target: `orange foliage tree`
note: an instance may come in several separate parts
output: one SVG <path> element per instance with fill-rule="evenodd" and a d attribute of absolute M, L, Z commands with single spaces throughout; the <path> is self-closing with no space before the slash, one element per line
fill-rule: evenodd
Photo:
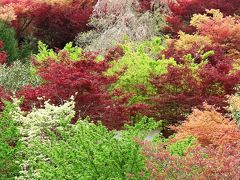
<path fill-rule="evenodd" d="M 214 109 L 213 107 L 205 104 L 205 109 L 203 110 L 194 109 L 191 115 L 189 115 L 187 119 L 184 123 L 177 127 L 173 127 L 173 129 L 177 131 L 177 133 L 175 139 L 181 139 L 185 137 L 192 136 L 196 137 L 199 143 L 205 146 L 208 145 L 220 146 L 221 144 L 232 143 L 240 141 L 240 131 L 238 128 L 236 123 L 225 117 Z"/>

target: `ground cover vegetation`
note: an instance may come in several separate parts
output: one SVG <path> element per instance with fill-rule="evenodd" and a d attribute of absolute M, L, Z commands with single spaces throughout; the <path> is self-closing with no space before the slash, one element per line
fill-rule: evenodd
<path fill-rule="evenodd" d="M 0 0 L 0 179 L 13 179 L 24 180 L 37 179 L 41 180 L 50 179 L 147 179 L 228 179 L 239 180 L 240 174 L 240 15 L 239 0 L 121 0 Z"/>

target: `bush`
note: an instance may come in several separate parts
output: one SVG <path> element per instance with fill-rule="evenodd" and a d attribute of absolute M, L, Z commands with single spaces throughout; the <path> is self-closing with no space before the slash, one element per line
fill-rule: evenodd
<path fill-rule="evenodd" d="M 114 46 L 119 43 L 123 43 L 126 39 L 130 41 L 142 41 L 149 40 L 154 37 L 162 35 L 161 30 L 164 25 L 164 19 L 162 13 L 165 9 L 158 8 L 159 1 L 156 2 L 156 8 L 152 9 L 152 11 L 143 11 L 146 10 L 146 5 L 142 2 L 138 0 L 126 0 L 118 1 L 100 0 L 95 6 L 90 21 L 89 26 L 94 28 L 93 30 L 84 33 L 80 33 L 77 39 L 77 44 L 81 47 L 92 50 L 105 50 L 109 48 Z"/>
<path fill-rule="evenodd" d="M 133 127 L 128 126 L 126 130 L 121 131 L 121 135 L 119 138 L 116 131 L 109 132 L 105 127 L 100 124 L 96 125 L 90 122 L 79 120 L 75 125 L 69 124 L 74 115 L 74 103 L 72 100 L 60 106 L 50 105 L 47 101 L 42 108 L 34 109 L 26 114 L 20 111 L 15 114 L 14 118 L 21 123 L 21 140 L 25 146 L 22 152 L 24 156 L 21 166 L 21 175 L 16 179 L 27 179 L 31 178 L 44 179 L 48 178 L 53 179 L 63 178 L 66 179 L 110 179 L 114 178 L 119 179 L 127 179 L 130 173 L 138 177 L 141 171 L 145 169 L 143 161 L 143 157 L 140 153 L 140 146 L 134 141 L 134 137 L 144 138 L 149 131 L 158 127 L 159 123 L 155 123 L 153 120 L 145 118 L 140 123 Z"/>
<path fill-rule="evenodd" d="M 7 55 L 5 51 L 1 51 L 0 54 L 0 65 L 2 65 L 6 63 Z M 3 43 L 4 42 L 0 41 L 0 49 L 4 48 L 3 47 Z"/>
<path fill-rule="evenodd" d="M 167 120 L 169 124 L 174 123 L 178 123 L 185 119 L 186 115 L 190 114 L 193 106 L 194 107 L 202 108 L 203 101 L 213 105 L 214 103 L 218 107 L 220 112 L 225 112 L 227 111 L 223 108 L 227 106 L 226 99 L 225 95 L 233 93 L 235 85 L 239 82 L 239 77 L 238 73 L 231 75 L 222 74 L 223 72 L 214 67 L 208 65 L 204 65 L 201 69 L 199 69 L 194 73 L 190 68 L 185 66 L 181 67 L 169 67 L 168 73 L 154 77 L 152 81 L 153 85 L 157 88 L 156 95 L 152 96 L 152 99 L 154 103 L 152 107 L 153 115 L 158 118 Z M 223 64 L 224 66 L 228 66 L 227 64 Z"/>
<path fill-rule="evenodd" d="M 195 32 L 196 29 L 192 26 L 190 26 L 190 20 L 193 15 L 198 13 L 202 14 L 204 13 L 206 9 L 218 9 L 226 15 L 239 15 L 240 13 L 240 7 L 235 5 L 240 3 L 240 1 L 238 0 L 233 0 L 229 1 L 225 0 L 191 0 L 193 1 L 185 0 L 176 0 L 174 1 L 169 1 L 169 7 L 171 11 L 171 15 L 167 17 L 166 21 L 167 21 L 168 25 L 169 26 L 165 28 L 166 32 L 170 32 L 171 34 L 176 35 L 180 30 L 189 33 Z"/>
<path fill-rule="evenodd" d="M 4 6 L 1 5 L 0 8 L 0 17 L 1 21 L 8 22 L 8 23 L 13 21 L 16 20 L 16 17 L 14 9 L 11 5 L 4 5 L 6 6 L 2 5 Z"/>
<path fill-rule="evenodd" d="M 228 108 L 231 118 L 237 122 L 238 126 L 240 125 L 240 108 L 239 101 L 240 103 L 239 91 L 239 87 L 237 87 L 237 91 L 235 95 L 229 96 L 228 103 L 229 101 L 229 106 Z"/>
<path fill-rule="evenodd" d="M 181 32 L 179 32 L 179 38 L 169 40 L 169 49 L 167 52 L 168 56 L 178 57 L 182 55 L 182 53 L 190 53 L 194 56 L 199 55 L 202 50 L 211 49 L 216 51 L 216 53 L 220 51 L 216 49 L 216 47 L 222 51 L 223 51 L 222 56 L 229 57 L 235 62 L 239 61 L 239 48 L 235 48 L 239 46 L 239 36 L 240 26 L 238 17 L 229 16 L 225 16 L 218 10 L 210 9 L 212 10 L 206 10 L 207 14 L 194 14 L 191 19 L 190 24 L 196 28 L 196 34 L 192 35 Z"/>
<path fill-rule="evenodd" d="M 191 24 L 192 26 L 196 27 L 199 34 L 203 36 L 207 37 L 216 45 L 220 46 L 223 51 L 225 52 L 225 56 L 230 58 L 233 59 L 233 70 L 238 70 L 239 59 L 240 55 L 240 50 L 237 48 L 240 44 L 240 37 L 238 32 L 240 32 L 240 28 L 239 17 L 225 16 L 218 10 L 214 10 L 212 9 L 207 11 L 208 14 L 212 15 L 212 17 L 208 17 L 206 14 L 202 15 L 196 15 L 196 14 L 192 17 Z"/>
<path fill-rule="evenodd" d="M 18 129 L 20 130 L 21 136 L 20 140 L 23 144 L 23 148 L 21 149 L 21 153 L 23 158 L 20 162 L 20 166 L 21 170 L 19 176 L 15 179 L 25 179 L 36 178 L 38 173 L 34 166 L 39 158 L 44 158 L 46 161 L 46 157 L 43 156 L 35 149 L 40 146 L 34 146 L 33 142 L 39 139 L 42 144 L 48 140 L 47 138 L 50 132 L 56 128 L 60 126 L 61 123 L 67 123 L 64 120 L 68 123 L 73 117 L 75 113 L 73 109 L 74 107 L 74 101 L 70 101 L 58 107 L 51 105 L 46 101 L 43 108 L 35 109 L 35 108 L 30 112 L 26 113 L 20 110 L 19 106 L 16 111 L 13 115 L 14 120 L 19 123 Z M 14 104 L 19 103 L 20 100 L 14 99 Z"/>
<path fill-rule="evenodd" d="M 63 61 L 59 62 L 50 59 L 46 66 L 40 68 L 38 73 L 45 82 L 41 86 L 35 87 L 26 87 L 18 92 L 18 97 L 25 96 L 23 107 L 27 110 L 31 109 L 34 104 L 38 107 L 44 102 L 38 100 L 38 97 L 45 97 L 46 100 L 50 99 L 53 104 L 60 105 L 64 100 L 68 100 L 73 95 L 75 96 L 76 104 L 76 119 L 72 122 L 74 122 L 79 118 L 83 118 L 90 116 L 91 120 L 96 122 L 100 120 L 109 128 L 121 128 L 124 123 L 130 122 L 130 110 L 123 103 L 128 99 L 125 97 L 115 101 L 107 90 L 112 83 L 116 81 L 116 77 L 105 77 L 103 73 L 109 68 L 109 64 L 105 61 L 95 62 L 95 56 L 92 60 L 90 56 L 85 56 L 82 60 L 75 62 L 67 58 Z"/>
<path fill-rule="evenodd" d="M 150 179 L 193 179 L 197 178 L 206 179 L 219 179 L 223 178 L 232 179 L 238 179 L 240 175 L 239 171 L 240 143 L 239 139 L 240 135 L 240 131 L 235 122 L 229 120 L 219 113 L 211 106 L 205 105 L 205 109 L 201 111 L 195 108 L 191 114 L 184 123 L 179 126 L 172 128 L 177 131 L 175 135 L 163 142 L 157 143 L 142 141 L 138 141 L 139 144 L 143 146 L 143 153 L 147 159 L 145 162 L 147 168 L 150 172 Z"/>
<path fill-rule="evenodd" d="M 56 47 L 61 48 L 68 42 L 73 41 L 78 32 L 84 31 L 89 29 L 86 25 L 88 21 L 91 14 L 93 5 L 95 4 L 95 0 L 89 1 L 84 0 L 70 1 L 48 1 L 26 0 L 2 0 L 2 5 L 7 5 L 11 4 L 14 8 L 17 19 L 14 21 L 12 23 L 16 30 L 17 34 L 18 40 L 23 39 L 29 34 L 36 38 L 37 38 L 46 43 L 51 47 Z"/>
<path fill-rule="evenodd" d="M 220 108 L 219 111 L 225 113 L 227 104 L 226 100 L 226 95 L 230 95 L 235 93 L 235 86 L 240 82 L 239 75 L 238 63 L 239 59 L 239 50 L 237 49 L 239 42 L 238 33 L 233 33 L 238 31 L 239 25 L 237 18 L 231 17 L 225 17 L 217 10 L 209 10 L 207 13 L 213 17 L 206 15 L 194 15 L 191 21 L 192 25 L 196 26 L 197 32 L 193 35 L 187 34 L 183 32 L 179 33 L 179 38 L 169 40 L 168 49 L 159 54 L 166 55 L 167 58 L 174 58 L 178 65 L 174 67 L 169 67 L 168 72 L 162 75 L 152 76 L 152 83 L 156 88 L 156 95 L 152 97 L 155 104 L 153 107 L 153 114 L 167 120 L 171 123 L 175 123 L 184 120 L 186 116 L 191 112 L 192 107 L 196 107 L 201 108 L 203 101 Z"/>
<path fill-rule="evenodd" d="M 6 60 L 8 64 L 9 64 L 14 61 L 17 60 L 18 56 L 17 41 L 15 39 L 15 33 L 13 28 L 9 28 L 5 23 L 1 22 L 0 23 L 0 39 L 3 43 L 4 45 L 2 49 L 6 52 L 7 56 L 7 60 Z"/>
<path fill-rule="evenodd" d="M 6 90 L 7 91 L 15 92 L 21 88 L 21 87 L 29 85 L 36 86 L 42 83 L 40 77 L 35 74 L 32 69 L 31 65 L 27 64 L 24 64 L 18 61 L 15 61 L 11 66 L 1 65 L 0 66 L 0 86 Z"/>
<path fill-rule="evenodd" d="M 44 61 L 45 61 L 50 58 L 51 59 L 57 60 L 61 58 L 68 58 L 74 61 L 80 60 L 82 57 L 82 53 L 83 53 L 81 48 L 75 46 L 74 48 L 72 42 L 67 43 L 63 49 L 56 52 L 52 49 L 48 49 L 48 46 L 42 42 L 40 40 L 38 43 L 38 54 L 35 55 L 35 61 L 36 59 L 37 63 L 40 63 Z"/>
<path fill-rule="evenodd" d="M 9 65 L 15 61 L 19 60 L 23 62 L 27 62 L 27 58 L 31 55 L 34 50 L 33 47 L 34 47 L 34 43 L 26 38 L 23 42 L 18 43 L 16 39 L 15 38 L 15 33 L 14 29 L 10 27 L 9 23 L 4 22 L 0 21 L 0 39 L 3 43 L 3 47 L 0 48 L 1 49 L 5 51 L 1 53 L 1 58 L 6 59 L 6 63 Z"/>
<path fill-rule="evenodd" d="M 174 142 L 175 143 L 169 143 L 166 148 L 171 154 L 172 155 L 184 156 L 191 147 L 196 144 L 196 138 L 192 136 L 190 136 L 185 138 L 184 138 Z M 169 138 L 170 141 L 173 139 Z"/>
<path fill-rule="evenodd" d="M 7 91 L 1 87 L 0 88 L 0 95 L 1 99 L 0 104 L 0 111 L 1 113 L 4 109 L 4 105 L 2 101 L 4 99 L 5 100 L 9 100 L 10 102 L 11 98 L 11 94 L 12 96 L 11 92 Z"/>
<path fill-rule="evenodd" d="M 186 155 L 181 157 L 172 155 L 160 144 L 159 146 L 151 146 L 151 144 L 146 142 L 141 143 L 144 148 L 143 153 L 148 159 L 145 164 L 150 172 L 150 179 L 194 179 L 198 178 L 203 179 L 220 179 L 224 178 L 237 180 L 240 176 L 239 171 L 240 146 L 238 142 L 231 144 L 223 144 L 216 148 L 211 146 L 205 147 L 196 146 L 190 149 Z"/>
<path fill-rule="evenodd" d="M 223 116 L 214 109 L 213 107 L 205 105 L 205 110 L 201 111 L 196 109 L 193 112 L 187 119 L 184 123 L 179 126 L 174 128 L 177 132 L 175 139 L 181 139 L 185 137 L 192 136 L 196 137 L 196 138 L 200 144 L 205 146 L 210 145 L 218 146 L 224 144 L 232 144 L 239 141 L 240 133 L 240 131 L 237 126 L 235 122 L 231 121 Z"/>
<path fill-rule="evenodd" d="M 19 169 L 20 171 L 19 165 L 17 161 L 21 161 L 21 157 L 19 153 L 21 149 L 21 142 L 19 141 L 20 135 L 18 128 L 17 128 L 19 124 L 13 119 L 12 114 L 17 111 L 15 105 L 8 102 L 4 102 L 4 106 L 5 106 L 4 110 L 0 114 L 0 179 L 12 179 L 19 174 Z"/>
<path fill-rule="evenodd" d="M 144 102 L 152 95 L 156 93 L 156 90 L 149 80 L 151 75 L 157 75 L 166 73 L 168 65 L 172 64 L 173 65 L 177 63 L 172 59 L 167 59 L 155 60 L 155 55 L 165 48 L 161 45 L 161 41 L 160 37 L 155 39 L 150 41 L 146 41 L 138 44 L 132 43 L 125 44 L 121 46 L 123 48 L 124 54 L 120 59 L 111 62 L 111 67 L 107 70 L 107 75 L 114 75 L 118 74 L 120 75 L 116 83 L 111 86 L 111 90 L 121 89 L 125 92 L 132 93 L 133 97 L 129 103 Z"/>

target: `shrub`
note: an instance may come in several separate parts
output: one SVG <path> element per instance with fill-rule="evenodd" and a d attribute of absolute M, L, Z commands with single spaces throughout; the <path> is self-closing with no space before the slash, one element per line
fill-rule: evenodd
<path fill-rule="evenodd" d="M 11 22 L 17 19 L 16 18 L 16 17 L 14 9 L 11 5 L 7 5 L 3 6 L 0 6 L 0 19 L 5 22 Z"/>
<path fill-rule="evenodd" d="M 4 44 L 3 48 L 1 47 L 6 53 L 7 54 L 6 59 L 7 57 L 7 63 L 10 63 L 16 60 L 17 60 L 18 56 L 17 41 L 15 39 L 15 34 L 14 29 L 8 27 L 4 22 L 0 22 L 0 39 L 3 43 Z"/>
<path fill-rule="evenodd" d="M 0 95 L 1 99 L 0 104 L 0 111 L 1 113 L 4 109 L 4 105 L 2 100 L 9 100 L 10 102 L 11 98 L 10 98 L 12 94 L 8 91 L 7 91 L 1 87 L 0 88 Z"/>
<path fill-rule="evenodd" d="M 206 10 L 206 14 L 200 15 L 202 14 L 194 14 L 190 21 L 191 25 L 197 28 L 198 32 L 200 32 L 200 34 L 208 36 L 213 41 L 220 44 L 224 44 L 224 42 L 238 43 L 238 38 L 237 40 L 238 34 L 235 33 L 240 30 L 239 29 L 239 19 L 236 15 L 236 17 L 232 16 L 224 16 L 224 14 L 218 10 L 214 9 L 210 9 L 212 10 Z M 209 28 L 210 23 L 212 26 L 212 28 Z M 206 15 L 211 15 L 210 17 Z M 229 45 L 231 44 L 227 44 L 225 45 Z"/>
<path fill-rule="evenodd" d="M 239 139 L 240 135 L 240 131 L 235 122 L 231 121 L 219 113 L 211 106 L 205 105 L 205 109 L 201 111 L 195 108 L 193 112 L 182 125 L 172 128 L 177 131 L 175 135 L 166 141 L 157 143 L 148 142 L 139 140 L 138 142 L 143 148 L 143 153 L 147 158 L 145 162 L 147 168 L 150 172 L 150 179 L 196 179 L 196 177 L 202 179 L 219 179 L 223 178 L 232 179 L 238 179 L 240 175 L 239 171 L 240 143 Z M 143 173 L 148 174 L 148 171 Z"/>
<path fill-rule="evenodd" d="M 71 42 L 67 43 L 63 49 L 58 52 L 56 52 L 52 49 L 48 49 L 48 46 L 42 42 L 40 40 L 38 43 L 38 54 L 35 55 L 35 59 L 38 63 L 42 63 L 40 62 L 45 61 L 50 58 L 55 60 L 59 60 L 57 59 L 62 57 L 67 58 L 69 58 L 74 61 L 80 60 L 82 55 L 82 49 L 78 47 L 73 47 L 73 43 Z M 66 56 L 68 56 L 67 57 L 63 57 Z"/>
<path fill-rule="evenodd" d="M 194 15 L 191 21 L 191 24 L 196 27 L 197 31 L 194 35 L 187 34 L 182 32 L 179 33 L 179 38 L 169 40 L 168 49 L 159 54 L 164 54 L 168 58 L 174 58 L 178 65 L 174 67 L 169 67 L 168 72 L 162 75 L 153 76 L 152 83 L 156 87 L 157 95 L 152 97 L 155 104 L 153 108 L 153 114 L 154 114 L 162 119 L 166 119 L 171 123 L 175 123 L 185 118 L 191 111 L 192 107 L 196 107 L 201 108 L 203 102 L 220 107 L 219 111 L 225 113 L 226 111 L 225 106 L 227 106 L 226 99 L 226 95 L 230 95 L 235 93 L 234 87 L 239 83 L 239 73 L 238 66 L 239 56 L 238 43 L 239 39 L 236 34 L 239 24 L 237 18 L 231 17 L 225 17 L 217 10 L 209 10 L 207 13 L 213 17 L 210 17 L 206 15 Z M 224 36 L 228 33 L 228 37 Z"/>
<path fill-rule="evenodd" d="M 145 12 L 146 11 L 150 11 L 148 10 L 152 11 L 158 8 L 160 9 L 163 14 L 167 14 L 171 13 L 168 11 L 170 11 L 168 5 L 168 1 L 166 0 L 139 0 L 140 7 L 141 11 Z"/>
<path fill-rule="evenodd" d="M 207 13 L 212 15 L 212 17 L 208 17 L 206 14 L 202 15 L 196 15 L 196 14 L 192 17 L 191 24 L 193 26 L 197 28 L 198 33 L 211 39 L 211 40 L 214 44 L 218 44 L 225 53 L 227 57 L 229 57 L 234 60 L 233 61 L 233 65 L 239 63 L 240 52 L 238 48 L 236 47 L 238 47 L 240 43 L 239 39 L 240 37 L 238 32 L 240 32 L 240 28 L 239 17 L 225 16 L 218 10 L 215 10 L 211 9 L 213 10 L 208 10 Z M 234 68 L 237 69 L 237 67 Z"/>
<path fill-rule="evenodd" d="M 19 154 L 21 148 L 21 144 L 19 140 L 20 136 L 20 133 L 18 129 L 17 130 L 18 124 L 13 118 L 12 115 L 16 110 L 16 109 L 15 105 L 8 102 L 4 102 L 4 106 L 5 106 L 4 110 L 0 113 L 0 179 L 12 179 L 16 176 L 18 175 L 20 169 L 18 163 L 16 162 L 21 160 L 21 156 Z"/>
<path fill-rule="evenodd" d="M 95 0 L 91 1 L 82 0 L 72 1 L 59 1 L 61 2 L 53 1 L 25 0 L 2 0 L 1 2 L 5 5 L 11 4 L 14 8 L 17 19 L 14 21 L 12 23 L 16 30 L 18 39 L 19 40 L 26 37 L 29 34 L 41 40 L 46 43 L 52 47 L 57 47 L 62 48 L 67 42 L 72 41 L 79 32 L 89 29 L 86 25 L 91 14 L 93 5 L 95 4 Z"/>
<path fill-rule="evenodd" d="M 20 142 L 21 141 L 23 145 L 21 152 L 23 158 L 20 162 L 20 166 L 21 170 L 19 176 L 15 179 L 25 179 L 34 178 L 38 177 L 37 170 L 33 168 L 39 158 L 44 158 L 46 161 L 46 157 L 43 156 L 35 149 L 40 146 L 34 146 L 33 142 L 39 139 L 41 143 L 48 141 L 47 138 L 51 130 L 54 130 L 54 128 L 59 127 L 61 123 L 68 123 L 73 117 L 75 113 L 73 109 L 74 107 L 74 101 L 70 101 L 60 106 L 55 106 L 51 105 L 46 101 L 43 108 L 35 109 L 35 108 L 30 112 L 26 114 L 18 107 L 16 112 L 13 113 L 13 117 L 15 121 L 17 121 L 20 125 L 18 128 L 21 134 Z M 14 99 L 14 103 L 19 103 L 20 100 Z"/>
<path fill-rule="evenodd" d="M 239 171 L 239 156 L 240 158 L 239 149 L 240 151 L 239 141 L 232 144 L 223 144 L 217 148 L 210 146 L 204 148 L 199 146 L 194 147 L 184 156 L 180 157 L 171 155 L 161 144 L 157 147 L 153 146 L 149 143 L 141 143 L 144 148 L 143 153 L 148 159 L 145 164 L 150 172 L 150 179 L 197 179 L 195 178 L 204 179 L 220 179 L 224 178 L 237 180 L 240 176 Z"/>
<path fill-rule="evenodd" d="M 176 142 L 167 144 L 167 147 L 166 148 L 171 154 L 172 155 L 184 156 L 191 147 L 196 144 L 196 138 L 192 136 L 191 136 L 184 138 L 177 141 Z M 171 138 L 169 138 L 170 140 L 171 142 Z"/>
<path fill-rule="evenodd" d="M 186 34 L 183 32 L 179 32 L 179 38 L 175 40 L 174 45 L 174 46 L 176 49 L 177 50 L 181 50 L 188 51 L 192 49 L 194 47 L 198 51 L 202 50 L 204 47 L 208 46 L 212 43 L 211 39 L 207 36 L 195 34 L 195 35 Z"/>
<path fill-rule="evenodd" d="M 33 48 L 34 46 L 32 40 L 25 39 L 25 40 L 19 43 L 17 41 L 15 38 L 15 33 L 14 29 L 9 26 L 9 23 L 1 21 L 0 22 L 0 39 L 3 43 L 3 47 L 0 48 L 1 49 L 5 51 L 6 52 L 1 53 L 0 55 L 2 59 L 6 59 L 6 63 L 9 65 L 13 62 L 17 60 L 19 60 L 23 62 L 26 62 L 28 57 L 29 57 L 34 49 Z"/>
<path fill-rule="evenodd" d="M 225 16 L 218 10 L 210 9 L 212 10 L 206 10 L 207 14 L 194 14 L 190 22 L 192 26 L 196 28 L 196 32 L 194 35 L 186 34 L 182 32 L 179 32 L 179 38 L 171 39 L 169 45 L 169 49 L 173 48 L 172 51 L 173 56 L 183 53 L 181 51 L 193 54 L 199 54 L 199 51 L 208 49 L 217 50 L 213 47 L 217 47 L 223 51 L 224 51 L 223 55 L 229 57 L 235 60 L 236 62 L 239 58 L 239 51 L 237 47 L 239 46 L 239 37 L 238 33 L 240 25 L 239 22 L 239 17 Z"/>
<path fill-rule="evenodd" d="M 219 111 L 221 112 L 225 112 L 227 111 L 223 108 L 227 106 L 226 99 L 225 95 L 234 93 L 234 87 L 238 84 L 239 80 L 239 72 L 232 75 L 224 72 L 223 69 L 227 69 L 230 65 L 226 63 L 219 63 L 216 67 L 206 64 L 194 71 L 190 68 L 186 66 L 174 67 L 169 67 L 167 73 L 162 75 L 155 76 L 152 81 L 156 88 L 156 95 L 152 96 L 152 99 L 154 103 L 152 107 L 153 115 L 162 119 L 166 119 L 170 123 L 176 123 L 185 119 L 186 115 L 192 112 L 191 111 L 192 107 L 197 107 L 201 108 L 203 102 L 207 102 L 220 108 Z"/>
<path fill-rule="evenodd" d="M 0 66 L 0 86 L 6 90 L 7 91 L 15 92 L 21 88 L 21 87 L 29 85 L 36 86 L 40 84 L 41 83 L 41 79 L 32 71 L 32 69 L 31 65 L 27 64 L 24 64 L 18 61 L 15 61 L 11 66 L 1 65 Z"/>
<path fill-rule="evenodd" d="M 7 55 L 5 51 L 1 51 L 0 54 L 0 64 L 2 65 L 6 63 Z M 3 47 L 3 43 L 4 42 L 0 41 L 0 49 L 4 48 Z"/>
<path fill-rule="evenodd" d="M 176 35 L 180 30 L 185 32 L 190 33 L 194 32 L 196 29 L 192 26 L 190 26 L 190 21 L 193 14 L 197 14 L 198 13 L 202 14 L 204 13 L 206 9 L 219 9 L 225 15 L 239 15 L 240 13 L 240 7 L 235 5 L 240 3 L 240 1 L 238 0 L 233 0 L 229 1 L 225 0 L 190 0 L 192 1 L 186 0 L 175 0 L 173 1 L 169 1 L 169 7 L 171 11 L 172 12 L 170 16 L 168 16 L 166 20 L 169 26 L 165 28 L 166 32 L 170 32 L 171 34 Z"/>
<path fill-rule="evenodd" d="M 118 45 L 119 46 L 112 47 L 114 48 L 109 48 L 105 55 L 104 56 L 105 60 L 109 62 L 113 61 L 114 60 L 118 60 L 124 55 L 124 51 L 122 47 Z"/>
<path fill-rule="evenodd" d="M 90 21 L 89 26 L 94 28 L 93 30 L 85 33 L 79 34 L 77 40 L 77 44 L 81 47 L 85 48 L 92 50 L 105 50 L 119 43 L 123 43 L 126 39 L 132 41 L 141 41 L 148 40 L 154 37 L 162 35 L 161 30 L 164 24 L 164 20 L 161 12 L 164 10 L 157 7 L 151 11 L 143 11 L 140 9 L 147 9 L 142 6 L 145 3 L 137 0 L 125 0 L 121 1 L 113 0 L 115 1 L 105 0 L 100 0 L 95 6 Z M 161 2 L 157 1 L 156 4 Z"/>
<path fill-rule="evenodd" d="M 69 124 L 74 114 L 74 103 L 72 100 L 60 106 L 50 105 L 47 101 L 42 108 L 34 109 L 26 114 L 20 111 L 14 114 L 15 119 L 21 122 L 20 131 L 22 136 L 21 140 L 25 146 L 23 150 L 24 158 L 21 165 L 21 175 L 15 179 L 26 179 L 31 178 L 44 179 L 48 178 L 53 179 L 60 178 L 79 179 L 91 179 L 95 178 L 110 179 L 114 178 L 119 179 L 126 179 L 131 174 L 138 176 L 141 171 L 145 169 L 142 155 L 140 153 L 140 146 L 134 141 L 134 137 L 144 138 L 149 131 L 155 128 L 160 124 L 146 118 L 134 127 L 128 126 L 126 130 L 121 131 L 121 137 L 117 137 L 117 131 L 108 131 L 105 127 L 100 124 L 96 125 L 86 120 L 79 120 L 75 125 Z"/>
<path fill-rule="evenodd" d="M 239 101 L 240 103 L 239 91 L 239 87 L 237 87 L 237 91 L 235 95 L 229 96 L 228 103 L 229 101 L 229 105 L 228 109 L 230 113 L 231 118 L 233 118 L 237 123 L 239 127 L 240 123 L 240 108 Z"/>
<path fill-rule="evenodd" d="M 75 62 L 72 61 L 67 58 L 65 60 L 58 63 L 54 60 L 50 60 L 48 65 L 40 68 L 38 73 L 45 83 L 37 87 L 26 87 L 21 91 L 18 92 L 18 96 L 24 96 L 25 98 L 23 105 L 26 109 L 31 109 L 32 105 L 38 106 L 44 102 L 38 100 L 38 97 L 45 97 L 46 100 L 50 99 L 53 104 L 60 105 L 63 101 L 69 99 L 73 95 L 75 96 L 76 104 L 76 119 L 80 117 L 83 118 L 90 116 L 92 121 L 102 120 L 103 124 L 110 128 L 121 128 L 124 123 L 130 122 L 130 113 L 128 108 L 124 104 L 128 97 L 124 97 L 117 100 L 112 99 L 111 94 L 107 90 L 111 84 L 115 81 L 116 77 L 106 77 L 102 74 L 109 68 L 109 64 L 105 61 L 96 62 L 94 58 L 90 60 L 90 56 L 85 56 L 82 60 Z"/>
<path fill-rule="evenodd" d="M 174 65 L 175 61 L 172 59 L 162 59 L 157 62 L 154 58 L 158 52 L 164 49 L 159 38 L 150 41 L 146 41 L 138 44 L 130 43 L 122 45 L 124 51 L 124 55 L 119 59 L 112 62 L 109 70 L 108 68 L 107 75 L 121 74 L 120 75 L 116 83 L 114 83 L 111 87 L 112 90 L 116 89 L 120 89 L 126 92 L 135 94 L 132 99 L 130 103 L 142 102 L 146 101 L 149 96 L 155 94 L 156 90 L 149 80 L 151 75 L 156 75 L 163 74 L 167 72 L 167 68 L 170 64 Z"/>
<path fill-rule="evenodd" d="M 181 139 L 185 137 L 192 136 L 196 137 L 199 143 L 206 146 L 207 145 L 211 145 L 218 146 L 223 144 L 227 144 L 237 142 L 239 141 L 240 133 L 240 131 L 237 126 L 235 122 L 233 122 L 226 118 L 216 111 L 213 107 L 205 105 L 205 110 L 201 111 L 196 109 L 193 112 L 187 119 L 184 123 L 179 126 L 174 128 L 177 132 L 175 139 Z"/>

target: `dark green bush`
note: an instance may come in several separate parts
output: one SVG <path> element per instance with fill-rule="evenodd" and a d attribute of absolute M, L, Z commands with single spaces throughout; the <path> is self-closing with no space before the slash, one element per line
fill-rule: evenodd
<path fill-rule="evenodd" d="M 18 55 L 17 42 L 15 38 L 15 33 L 14 29 L 9 27 L 4 23 L 0 21 L 0 40 L 2 40 L 4 44 L 3 50 L 5 50 L 7 54 L 7 63 L 10 63 L 14 61 L 18 58 Z"/>
<path fill-rule="evenodd" d="M 15 30 L 7 25 L 6 23 L 0 21 L 0 40 L 4 42 L 3 43 L 4 45 L 2 50 L 6 51 L 7 55 L 7 64 L 11 64 L 13 62 L 17 60 L 26 61 L 26 59 L 32 52 L 36 43 L 31 39 L 26 37 L 24 41 L 19 43 L 18 42 L 15 37 Z"/>

